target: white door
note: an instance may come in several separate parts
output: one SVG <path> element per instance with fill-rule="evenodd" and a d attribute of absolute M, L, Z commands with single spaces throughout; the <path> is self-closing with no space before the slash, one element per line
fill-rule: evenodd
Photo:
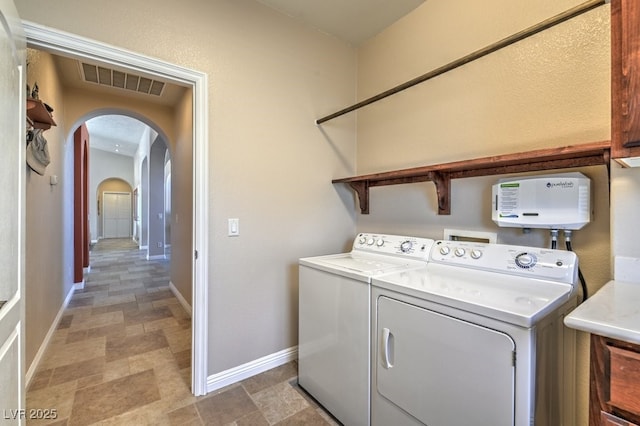
<path fill-rule="evenodd" d="M 376 348 L 372 408 L 372 425 L 388 424 L 469 425 L 514 426 L 515 374 L 514 357 L 515 343 L 507 334 L 448 316 L 400 301 L 381 296 L 377 300 L 377 324 L 374 344 Z"/>
<path fill-rule="evenodd" d="M 24 152 L 26 144 L 25 131 L 25 102 L 26 84 L 24 80 L 25 48 L 24 35 L 13 0 L 0 0 L 0 140 L 2 147 L 0 158 L 0 371 L 0 417 L 3 424 L 20 424 L 24 422 L 25 409 L 24 356 L 24 265 L 24 215 L 25 161 Z"/>
<path fill-rule="evenodd" d="M 131 199 L 131 193 L 107 192 L 103 192 L 103 238 L 123 238 L 131 236 L 132 226 Z"/>

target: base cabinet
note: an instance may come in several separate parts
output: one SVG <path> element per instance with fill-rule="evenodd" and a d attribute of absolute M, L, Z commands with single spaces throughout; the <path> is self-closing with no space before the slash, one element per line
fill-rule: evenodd
<path fill-rule="evenodd" d="M 640 426 L 640 345 L 633 344 L 597 335 L 591 335 L 590 397 L 590 426 Z"/>

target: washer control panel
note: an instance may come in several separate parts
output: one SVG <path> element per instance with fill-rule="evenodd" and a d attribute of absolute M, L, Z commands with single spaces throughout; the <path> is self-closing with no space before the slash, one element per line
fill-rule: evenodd
<path fill-rule="evenodd" d="M 432 247 L 435 241 L 427 238 L 393 235 L 365 233 L 361 233 L 356 236 L 353 245 L 353 250 L 406 257 L 421 260 L 427 260 Z"/>
<path fill-rule="evenodd" d="M 440 240 L 434 243 L 429 259 L 432 262 L 456 266 L 485 270 L 493 272 L 527 276 L 542 279 L 549 279 L 564 282 L 573 283 L 577 279 L 578 261 L 576 254 L 569 251 L 509 245 Z"/>

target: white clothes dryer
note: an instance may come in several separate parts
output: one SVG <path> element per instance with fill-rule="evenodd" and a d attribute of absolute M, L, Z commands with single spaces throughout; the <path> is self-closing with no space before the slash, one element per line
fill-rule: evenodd
<path fill-rule="evenodd" d="M 425 267 L 374 278 L 372 282 L 372 357 L 371 425 L 419 425 L 440 426 L 463 425 L 492 426 L 546 426 L 573 425 L 575 420 L 574 396 L 575 374 L 575 333 L 563 325 L 563 317 L 576 306 L 578 259 L 573 252 L 527 247 L 447 241 L 436 241 Z"/>
<path fill-rule="evenodd" d="M 426 238 L 362 233 L 355 238 L 351 252 L 331 255 L 303 258 L 299 260 L 299 319 L 298 378 L 299 384 L 339 421 L 346 425 L 370 425 L 370 321 L 371 291 L 370 284 L 373 277 L 418 268 L 424 266 L 434 241 Z"/>

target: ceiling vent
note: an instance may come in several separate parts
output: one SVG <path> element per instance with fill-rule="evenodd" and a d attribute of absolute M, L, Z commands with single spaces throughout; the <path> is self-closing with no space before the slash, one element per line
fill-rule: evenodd
<path fill-rule="evenodd" d="M 81 63 L 81 68 L 84 81 L 97 84 L 123 89 L 156 96 L 160 96 L 164 90 L 165 83 L 133 74 L 123 72 L 100 66 L 85 63 Z"/>

